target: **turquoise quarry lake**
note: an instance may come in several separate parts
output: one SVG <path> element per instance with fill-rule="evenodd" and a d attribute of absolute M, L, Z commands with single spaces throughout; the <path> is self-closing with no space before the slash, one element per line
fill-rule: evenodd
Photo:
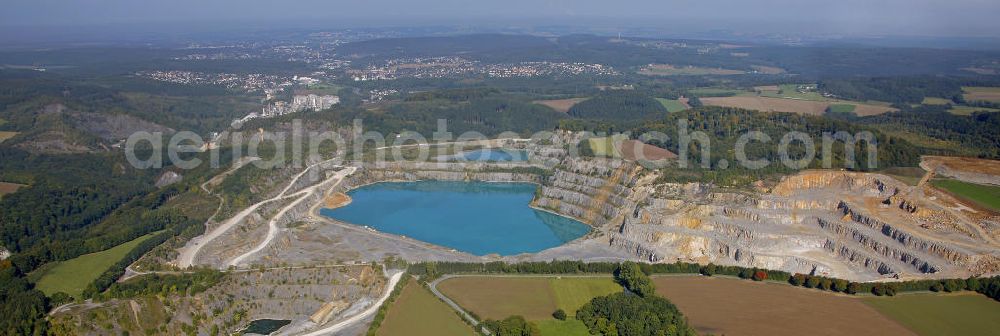
<path fill-rule="evenodd" d="M 348 223 L 371 227 L 380 231 L 404 236 L 478 255 L 496 254 L 507 255 L 536 252 L 563 244 L 589 233 L 589 226 L 578 221 L 528 207 L 537 186 L 529 183 L 508 183 L 441 181 L 419 181 L 415 182 L 385 182 L 368 185 L 348 192 L 353 201 L 347 206 L 335 209 L 321 209 L 323 215 Z"/>
<path fill-rule="evenodd" d="M 451 155 L 445 155 L 438 158 L 444 162 L 450 160 L 463 161 L 490 162 L 515 162 L 528 161 L 528 153 L 523 150 L 493 149 L 479 149 Z"/>

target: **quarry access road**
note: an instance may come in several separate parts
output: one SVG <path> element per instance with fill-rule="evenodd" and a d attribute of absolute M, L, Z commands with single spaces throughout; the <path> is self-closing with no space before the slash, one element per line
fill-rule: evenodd
<path fill-rule="evenodd" d="M 265 239 L 254 248 L 247 252 L 238 256 L 230 261 L 226 266 L 237 266 L 247 258 L 261 251 L 269 245 L 277 235 L 280 230 L 278 226 L 278 222 L 286 213 L 306 200 L 323 186 L 329 183 L 333 182 L 333 184 L 325 189 L 333 188 L 347 177 L 356 171 L 356 167 L 345 167 L 338 171 L 331 177 L 323 181 L 308 187 L 307 187 L 291 196 L 299 195 L 297 199 L 281 209 L 268 221 L 268 231 Z M 290 184 L 281 194 L 286 193 L 292 185 Z M 295 180 L 306 172 L 304 171 L 297 176 Z"/>
<path fill-rule="evenodd" d="M 302 336 L 332 335 L 353 324 L 359 322 L 378 311 L 380 307 L 384 304 L 393 291 L 405 272 L 400 270 L 389 276 L 389 280 L 382 296 L 377 301 L 364 311 L 339 322 L 333 325 L 301 335 Z"/>
<path fill-rule="evenodd" d="M 210 231 L 198 237 L 193 238 L 186 246 L 180 249 L 180 253 L 177 259 L 177 266 L 181 268 L 186 268 L 194 265 L 194 259 L 204 246 L 208 244 L 235 226 L 248 216 L 253 213 L 260 207 L 269 203 L 291 197 L 298 196 L 306 191 L 305 190 L 289 195 L 285 195 L 289 190 L 295 186 L 297 181 L 304 175 L 313 168 L 338 159 L 336 158 L 316 163 L 307 167 L 301 172 L 293 177 L 286 187 L 276 196 L 252 205 L 243 210 Z"/>

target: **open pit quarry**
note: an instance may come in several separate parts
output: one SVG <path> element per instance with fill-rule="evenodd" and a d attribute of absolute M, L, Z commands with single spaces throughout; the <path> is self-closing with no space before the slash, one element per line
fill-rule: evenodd
<path fill-rule="evenodd" d="M 659 171 L 622 159 L 573 157 L 562 144 L 573 140 L 556 137 L 545 145 L 524 141 L 498 142 L 489 145 L 529 152 L 528 162 L 351 162 L 334 164 L 332 160 L 313 163 L 267 193 L 270 197 L 220 221 L 179 251 L 176 266 L 196 266 L 243 271 L 283 269 L 290 273 L 330 264 L 339 267 L 396 258 L 412 261 L 514 262 L 559 260 L 672 262 L 679 261 L 765 268 L 835 277 L 856 281 L 887 281 L 926 278 L 951 278 L 1000 274 L 1000 216 L 970 207 L 925 183 L 911 186 L 885 175 L 831 170 L 804 171 L 767 185 L 759 183 L 750 188 L 727 188 L 704 183 L 673 183 L 661 178 Z M 538 185 L 531 207 L 580 220 L 592 227 L 592 232 L 576 240 L 536 253 L 507 256 L 491 255 L 479 256 L 319 215 L 321 207 L 350 206 L 348 191 L 371 183 L 420 180 L 527 182 Z M 387 296 L 389 285 L 370 287 L 355 304 L 321 295 L 311 301 L 299 302 L 295 313 L 271 315 L 265 311 L 252 310 L 254 316 L 287 318 L 294 321 L 283 333 L 311 332 L 330 329 L 359 331 L 367 319 L 379 292 Z"/>
<path fill-rule="evenodd" d="M 723 188 L 701 183 L 672 183 L 659 181 L 657 172 L 633 162 L 616 159 L 571 157 L 561 146 L 509 142 L 505 145 L 531 152 L 529 162 L 478 163 L 462 162 L 400 162 L 351 164 L 353 172 L 337 182 L 327 179 L 345 168 L 319 164 L 288 187 L 289 195 L 322 183 L 321 192 L 306 194 L 302 200 L 280 198 L 259 207 L 202 249 L 191 264 L 240 267 L 319 264 L 334 261 L 377 261 L 390 256 L 413 261 L 438 260 L 461 261 L 529 261 L 567 259 L 590 261 L 637 260 L 652 262 L 685 261 L 777 269 L 795 273 L 810 273 L 859 281 L 885 279 L 948 278 L 997 274 L 1000 269 L 1000 221 L 996 215 L 978 212 L 927 186 L 910 186 L 884 175 L 841 171 L 805 171 L 785 178 L 770 188 L 758 187 L 754 190 Z M 573 242 L 537 253 L 512 256 L 477 256 L 331 219 L 317 214 L 325 201 L 348 205 L 344 192 L 373 182 L 431 180 L 534 182 L 540 186 L 531 206 L 580 220 L 594 227 L 593 232 Z"/>

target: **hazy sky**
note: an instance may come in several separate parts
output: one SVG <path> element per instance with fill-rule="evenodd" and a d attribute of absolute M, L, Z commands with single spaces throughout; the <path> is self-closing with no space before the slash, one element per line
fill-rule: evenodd
<path fill-rule="evenodd" d="M 862 34 L 1000 36 L 1000 1 L 994 0 L 699 0 L 592 1 L 588 0 L 516 0 L 494 1 L 464 0 L 368 0 L 364 1 L 308 0 L 4 0 L 0 7 L 0 28 L 10 35 L 17 26 L 68 26 L 148 24 L 152 27 L 178 27 L 195 24 L 202 27 L 238 23 L 257 28 L 278 28 L 329 23 L 331 27 L 358 25 L 372 26 L 446 24 L 573 24 L 586 25 L 591 23 L 656 26 L 693 31 L 724 29 L 758 33 L 787 32 Z"/>

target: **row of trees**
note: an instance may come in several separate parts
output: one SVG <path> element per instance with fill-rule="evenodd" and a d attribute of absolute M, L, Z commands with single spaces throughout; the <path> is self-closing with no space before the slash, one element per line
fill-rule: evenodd
<path fill-rule="evenodd" d="M 409 272 L 405 272 L 402 276 L 400 281 L 396 285 L 385 302 L 385 303 L 380 306 L 366 332 L 366 336 L 373 336 L 377 334 L 377 332 L 385 318 L 389 308 L 392 304 L 396 300 L 410 280 L 410 276 Z"/>
<path fill-rule="evenodd" d="M 863 283 L 851 282 L 841 279 L 802 274 L 796 274 L 787 280 L 792 285 L 844 293 L 849 294 L 870 293 L 877 296 L 892 296 L 900 292 L 922 292 L 926 291 L 939 292 L 953 292 L 966 290 L 978 292 L 996 300 L 1000 300 L 1000 277 L 983 278 L 975 277 L 970 277 L 966 279 L 920 280 L 914 280 L 898 282 L 867 282 Z"/>
<path fill-rule="evenodd" d="M 113 284 L 96 298 L 102 300 L 128 298 L 151 295 L 162 296 L 175 294 L 190 295 L 201 293 L 215 285 L 224 277 L 225 273 L 210 269 L 201 269 L 193 273 L 171 274 L 155 274 L 139 277 L 127 282 Z"/>
<path fill-rule="evenodd" d="M 409 270 L 412 274 L 425 276 L 432 278 L 447 274 L 465 273 L 486 274 L 581 274 L 586 273 L 615 274 L 618 282 L 631 292 L 648 294 L 653 292 L 652 285 L 645 280 L 649 275 L 660 274 L 700 274 L 708 276 L 723 275 L 758 281 L 766 281 L 785 282 L 797 286 L 855 294 L 891 295 L 897 292 L 928 291 L 951 291 L 966 290 L 975 291 L 1000 301 L 1000 276 L 986 278 L 976 277 L 965 279 L 919 280 L 896 282 L 852 282 L 842 279 L 806 274 L 792 274 L 784 271 L 745 267 L 680 262 L 670 263 L 618 263 L 602 262 L 590 263 L 579 261 L 552 261 L 550 262 L 530 262 L 513 264 L 502 262 L 476 263 L 448 262 L 425 262 L 410 265 Z"/>

